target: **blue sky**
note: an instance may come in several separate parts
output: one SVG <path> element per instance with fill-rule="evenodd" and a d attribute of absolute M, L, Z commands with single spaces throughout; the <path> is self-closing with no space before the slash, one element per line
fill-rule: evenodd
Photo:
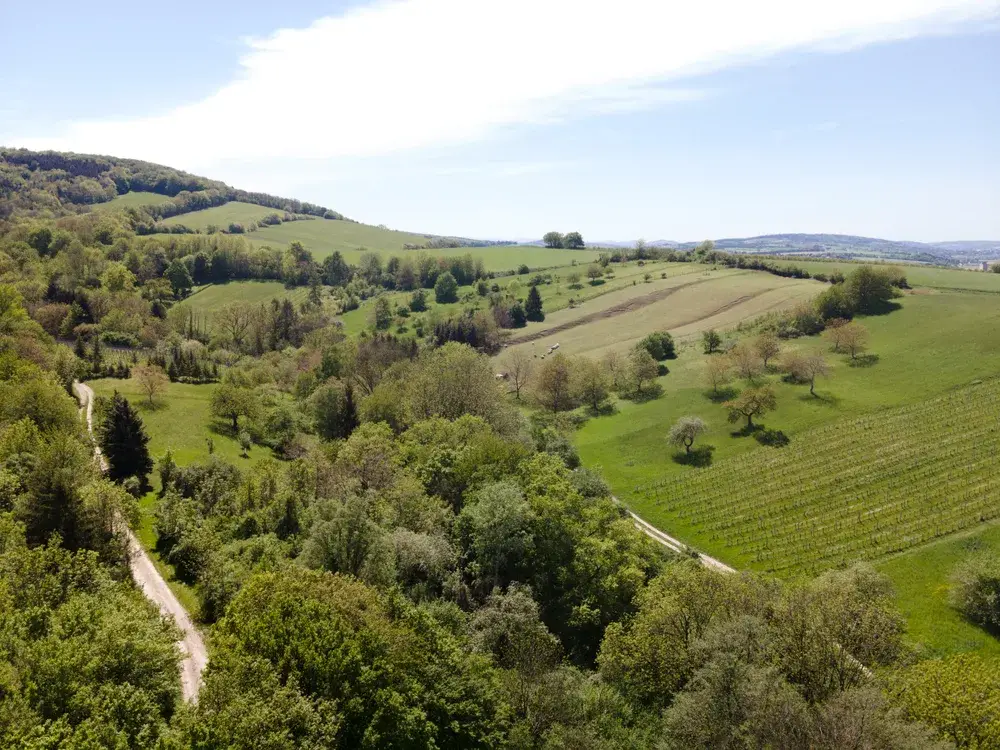
<path fill-rule="evenodd" d="M 1000 239 L 1000 2 L 981 0 L 848 0 L 824 2 L 706 0 L 696 5 L 639 0 L 593 3 L 582 0 L 402 0 L 376 3 L 171 2 L 156 14 L 116 0 L 95 4 L 62 2 L 0 3 L 0 41 L 9 64 L 0 80 L 0 143 L 145 158 L 243 186 L 318 202 L 358 219 L 416 231 L 503 238 L 536 238 L 549 229 L 579 230 L 589 239 L 698 239 L 780 232 L 837 232 L 917 240 Z"/>

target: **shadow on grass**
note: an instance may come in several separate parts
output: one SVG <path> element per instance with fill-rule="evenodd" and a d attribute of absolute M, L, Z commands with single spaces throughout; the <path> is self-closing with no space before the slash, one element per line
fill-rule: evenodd
<path fill-rule="evenodd" d="M 749 425 L 745 425 L 738 430 L 733 431 L 729 434 L 735 438 L 748 437 L 752 436 L 757 432 L 765 429 L 763 425 L 757 424 L 753 424 Z"/>
<path fill-rule="evenodd" d="M 655 383 L 636 393 L 629 394 L 626 398 L 631 401 L 638 404 L 648 402 L 659 398 L 663 393 L 663 388 L 659 383 Z"/>
<path fill-rule="evenodd" d="M 602 403 L 598 408 L 588 407 L 586 411 L 589 416 L 597 417 L 602 416 L 610 416 L 618 413 L 617 405 L 611 400 Z"/>
<path fill-rule="evenodd" d="M 142 399 L 144 400 L 133 402 L 141 412 L 156 412 L 168 408 L 169 404 L 164 401 L 155 401 L 151 404 L 148 399 Z"/>
<path fill-rule="evenodd" d="M 708 391 L 705 393 L 705 397 L 714 403 L 721 403 L 734 399 L 738 394 L 738 390 L 733 387 L 727 387 L 723 388 L 720 388 L 714 391 Z"/>
<path fill-rule="evenodd" d="M 763 429 L 755 432 L 754 437 L 756 441 L 762 445 L 773 447 L 785 447 L 791 442 L 787 435 L 780 430 L 770 429 Z"/>
<path fill-rule="evenodd" d="M 807 393 L 798 396 L 798 400 L 805 403 L 813 403 L 824 406 L 835 407 L 841 403 L 841 399 L 833 394 L 826 394 L 819 392 L 813 394 Z"/>
<path fill-rule="evenodd" d="M 885 302 L 864 311 L 862 315 L 869 316 L 879 316 L 888 314 L 903 308 L 900 303 L 893 301 L 885 301 Z"/>
<path fill-rule="evenodd" d="M 879 359 L 879 354 L 863 354 L 849 360 L 849 367 L 871 367 L 878 363 Z"/>
<path fill-rule="evenodd" d="M 679 451 L 673 454 L 673 459 L 675 463 L 694 467 L 703 468 L 710 466 L 712 463 L 715 447 L 711 445 L 704 445 L 696 448 L 692 448 L 690 452 Z"/>

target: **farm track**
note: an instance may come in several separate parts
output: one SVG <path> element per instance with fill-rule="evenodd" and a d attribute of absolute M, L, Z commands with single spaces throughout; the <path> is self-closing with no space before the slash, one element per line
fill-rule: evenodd
<path fill-rule="evenodd" d="M 521 336 L 510 339 L 507 343 L 511 345 L 527 343 L 600 320 L 614 317 L 637 310 L 667 298 L 679 291 L 712 281 L 714 279 L 703 279 L 660 290 L 628 300 L 601 311 L 589 313 L 574 320 Z M 740 298 L 736 303 L 728 303 L 720 309 L 691 321 L 687 321 L 682 325 L 688 325 L 706 317 L 710 317 L 754 296 L 757 294 Z"/>
<path fill-rule="evenodd" d="M 158 607 L 162 615 L 173 620 L 182 633 L 182 639 L 177 642 L 182 654 L 181 675 L 182 694 L 185 700 L 195 702 L 201 685 L 201 675 L 207 663 L 207 650 L 201 635 L 194 625 L 189 615 L 167 584 L 127 523 L 121 522 L 127 534 L 130 567 L 134 579 L 147 598 Z M 81 411 L 85 411 L 88 432 L 93 435 L 92 419 L 94 391 L 87 385 L 76 380 L 72 386 L 81 404 Z M 102 472 L 107 470 L 107 463 L 99 448 L 95 443 L 94 452 Z"/>

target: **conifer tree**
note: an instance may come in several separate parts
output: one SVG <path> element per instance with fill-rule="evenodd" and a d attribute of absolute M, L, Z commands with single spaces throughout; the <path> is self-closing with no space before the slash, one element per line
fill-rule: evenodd
<path fill-rule="evenodd" d="M 147 477 L 154 466 L 147 447 L 149 439 L 140 416 L 131 406 L 126 398 L 116 391 L 100 430 L 99 439 L 101 449 L 108 462 L 108 476 L 116 482 L 120 482 L 131 476 L 137 477 L 142 485 L 146 486 Z"/>
<path fill-rule="evenodd" d="M 541 322 L 545 317 L 541 297 L 536 286 L 532 285 L 530 289 L 525 305 L 525 313 L 528 321 Z"/>

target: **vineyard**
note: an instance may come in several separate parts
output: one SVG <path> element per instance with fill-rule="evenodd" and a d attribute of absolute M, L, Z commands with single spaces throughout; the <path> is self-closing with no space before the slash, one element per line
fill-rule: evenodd
<path fill-rule="evenodd" d="M 783 449 L 761 448 L 720 462 L 715 466 L 637 488 L 637 493 L 659 518 L 690 529 L 692 538 L 734 562 L 777 573 L 815 572 L 900 551 L 1000 516 L 1000 380 L 991 380 L 913 405 L 875 412 L 806 432 Z"/>

